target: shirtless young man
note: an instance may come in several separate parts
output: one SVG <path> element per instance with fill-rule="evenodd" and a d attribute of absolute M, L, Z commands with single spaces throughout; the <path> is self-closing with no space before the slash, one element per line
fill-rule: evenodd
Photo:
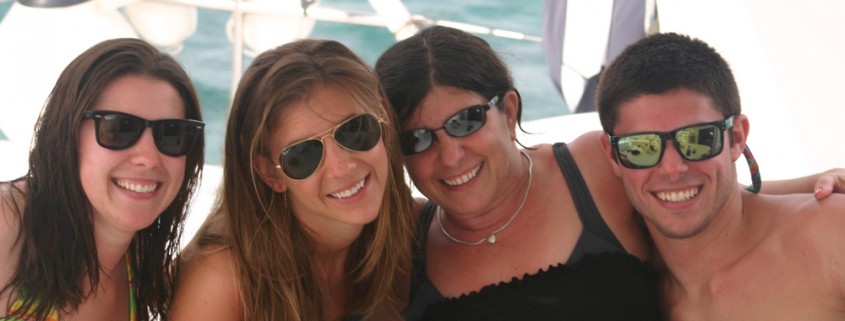
<path fill-rule="evenodd" d="M 675 34 L 661 34 L 646 38 L 628 48 L 604 72 L 597 95 L 599 113 L 604 131 L 603 147 L 614 171 L 622 179 L 631 202 L 641 214 L 665 263 L 665 273 L 661 282 L 662 304 L 665 316 L 672 320 L 844 320 L 845 315 L 845 196 L 838 194 L 819 201 L 809 194 L 777 196 L 755 194 L 747 191 L 737 182 L 734 162 L 744 153 L 750 120 L 741 113 L 737 86 L 725 60 L 713 49 L 701 41 Z"/>

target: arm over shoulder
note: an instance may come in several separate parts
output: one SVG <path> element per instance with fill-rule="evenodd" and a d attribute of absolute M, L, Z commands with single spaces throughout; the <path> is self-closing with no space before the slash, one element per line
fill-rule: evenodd
<path fill-rule="evenodd" d="M 181 270 L 170 316 L 170 321 L 191 320 L 242 320 L 243 316 L 234 262 L 230 250 L 223 249 L 212 252 L 205 248 L 201 249 L 190 248 L 186 251 L 204 251 L 200 253 L 186 253 L 185 259 L 181 264 Z"/>
<path fill-rule="evenodd" d="M 761 193 L 774 195 L 783 194 L 808 193 L 814 193 L 817 199 L 822 199 L 833 193 L 845 193 L 845 168 L 834 168 L 820 173 L 802 177 L 784 180 L 764 181 L 762 186 Z"/>
<path fill-rule="evenodd" d="M 650 251 L 646 241 L 644 232 L 634 215 L 634 209 L 628 198 L 621 180 L 613 171 L 604 153 L 601 143 L 601 139 L 607 139 L 602 131 L 592 131 L 581 135 L 568 145 L 571 152 L 585 180 L 591 195 L 602 217 L 628 252 L 645 260 L 650 258 Z"/>

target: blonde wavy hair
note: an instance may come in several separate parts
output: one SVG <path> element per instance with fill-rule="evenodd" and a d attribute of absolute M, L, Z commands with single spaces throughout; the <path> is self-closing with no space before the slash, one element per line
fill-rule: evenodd
<path fill-rule="evenodd" d="M 235 262 L 244 320 L 325 320 L 324 308 L 330 301 L 326 293 L 322 293 L 312 254 L 315 245 L 304 228 L 294 217 L 283 193 L 276 193 L 262 181 L 255 166 L 257 157 L 270 157 L 267 146 L 276 119 L 284 108 L 307 99 L 316 88 L 336 88 L 349 93 L 359 104 L 384 121 L 382 138 L 388 155 L 389 174 L 380 212 L 375 220 L 364 227 L 361 234 L 350 247 L 344 270 L 349 292 L 343 305 L 346 314 L 359 315 L 368 320 L 385 318 L 385 311 L 396 319 L 400 318 L 398 311 L 407 304 L 410 275 L 411 243 L 415 219 L 411 209 L 412 197 L 404 179 L 403 160 L 398 140 L 398 126 L 385 94 L 374 73 L 362 60 L 345 46 L 335 41 L 308 39 L 287 44 L 259 55 L 245 72 L 237 90 L 229 117 L 225 140 L 223 188 L 214 212 L 200 232 L 198 245 L 218 243 L 226 244 Z M 227 227 L 226 235 L 216 236 L 208 233 L 208 224 L 221 219 Z"/>

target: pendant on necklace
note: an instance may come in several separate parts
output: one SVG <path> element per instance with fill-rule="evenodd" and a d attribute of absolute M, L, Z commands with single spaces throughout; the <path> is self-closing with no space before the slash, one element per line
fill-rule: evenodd
<path fill-rule="evenodd" d="M 494 234 L 492 234 L 486 238 L 487 242 L 490 244 L 495 244 L 496 242 L 496 235 Z"/>

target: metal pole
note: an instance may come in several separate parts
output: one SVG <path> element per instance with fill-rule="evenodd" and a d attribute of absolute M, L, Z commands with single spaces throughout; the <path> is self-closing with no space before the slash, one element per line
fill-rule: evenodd
<path fill-rule="evenodd" d="M 243 69 L 243 14 L 241 10 L 241 4 L 242 0 L 235 0 L 235 7 L 232 13 L 233 17 L 233 45 L 232 68 L 231 82 L 230 101 L 234 100 L 234 93 L 236 92 Z"/>

